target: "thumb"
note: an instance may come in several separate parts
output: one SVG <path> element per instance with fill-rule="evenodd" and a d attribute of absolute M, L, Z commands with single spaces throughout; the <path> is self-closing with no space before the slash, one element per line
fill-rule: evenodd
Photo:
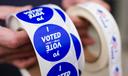
<path fill-rule="evenodd" d="M 5 20 L 5 19 L 9 14 L 22 11 L 24 10 L 31 9 L 33 7 L 31 5 L 23 6 L 18 7 L 20 6 L 13 6 L 1 5 L 0 8 L 1 12 L 0 13 L 0 18 L 1 20 Z"/>
<path fill-rule="evenodd" d="M 33 7 L 31 5 L 27 5 L 25 6 L 17 7 L 15 11 L 16 12 L 21 12 L 22 11 L 31 9 Z"/>

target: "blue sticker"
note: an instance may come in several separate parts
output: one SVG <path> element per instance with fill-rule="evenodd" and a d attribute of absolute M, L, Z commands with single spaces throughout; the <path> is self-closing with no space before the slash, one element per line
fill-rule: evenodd
<path fill-rule="evenodd" d="M 42 26 L 37 30 L 36 31 L 34 37 L 34 44 L 36 49 L 40 56 L 49 61 L 57 61 L 65 57 L 67 54 L 69 50 L 70 46 L 70 39 L 69 35 L 66 31 L 66 30 L 59 26 L 54 24 L 49 24 Z"/>
<path fill-rule="evenodd" d="M 27 22 L 32 23 L 42 23 L 46 22 L 52 18 L 53 14 L 53 10 L 47 7 L 37 7 L 35 8 L 34 8 L 31 10 L 24 11 L 17 14 L 16 16 L 20 19 Z"/>
<path fill-rule="evenodd" d="M 63 63 L 60 63 L 56 65 L 48 72 L 47 76 L 78 76 L 77 71 L 73 65 L 69 63 L 65 62 L 61 62 Z"/>
<path fill-rule="evenodd" d="M 73 42 L 75 48 L 76 54 L 77 59 L 79 59 L 81 52 L 81 46 L 79 40 L 78 41 L 77 37 L 75 37 L 72 33 L 71 35 Z"/>
<path fill-rule="evenodd" d="M 66 18 L 64 14 L 61 10 L 55 8 L 55 9 L 64 21 L 65 23 L 66 19 Z"/>

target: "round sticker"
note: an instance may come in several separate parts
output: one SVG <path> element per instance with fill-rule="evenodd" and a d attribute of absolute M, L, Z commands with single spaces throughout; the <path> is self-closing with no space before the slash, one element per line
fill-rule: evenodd
<path fill-rule="evenodd" d="M 61 10 L 55 8 L 55 9 L 64 21 L 65 23 L 66 19 L 66 18 L 64 14 Z"/>
<path fill-rule="evenodd" d="M 37 8 L 33 8 L 33 9 L 21 12 L 16 15 L 18 18 L 24 21 L 31 23 L 42 23 L 46 22 L 52 18 L 53 14 L 53 10 L 47 7 L 35 7 Z"/>
<path fill-rule="evenodd" d="M 72 64 L 65 62 L 61 62 L 63 63 L 60 63 L 56 65 L 49 71 L 47 76 L 79 76 L 77 74 L 77 70 L 75 68 Z"/>
<path fill-rule="evenodd" d="M 57 25 L 52 24 L 49 24 L 42 26 L 35 32 L 34 37 L 34 44 L 36 49 L 40 56 L 49 61 L 57 61 L 63 58 L 64 57 L 65 57 L 69 50 L 70 46 L 70 39 L 69 35 L 64 28 L 61 27 Z"/>
<path fill-rule="evenodd" d="M 75 37 L 72 33 L 71 35 L 73 42 L 75 48 L 76 54 L 77 59 L 79 59 L 81 52 L 81 48 L 79 40 L 78 41 L 77 37 Z"/>

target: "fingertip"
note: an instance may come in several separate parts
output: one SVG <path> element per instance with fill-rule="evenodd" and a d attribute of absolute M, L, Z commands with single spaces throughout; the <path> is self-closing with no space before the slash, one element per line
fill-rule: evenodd
<path fill-rule="evenodd" d="M 32 7 L 32 5 L 27 5 L 22 7 L 24 9 L 31 9 Z"/>
<path fill-rule="evenodd" d="M 32 8 L 32 5 L 24 5 L 26 6 L 21 6 L 16 8 L 15 11 L 20 12 L 26 10 L 28 10 Z"/>
<path fill-rule="evenodd" d="M 87 46 L 94 45 L 96 43 L 94 39 L 92 38 L 83 38 L 82 41 L 83 45 Z"/>

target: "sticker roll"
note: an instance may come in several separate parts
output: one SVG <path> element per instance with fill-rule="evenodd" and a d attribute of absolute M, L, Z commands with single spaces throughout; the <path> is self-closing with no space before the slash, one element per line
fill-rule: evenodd
<path fill-rule="evenodd" d="M 51 6 L 47 6 L 53 8 L 63 20 L 66 25 L 68 28 L 72 39 L 74 44 L 76 55 L 78 62 L 78 69 L 80 73 L 81 76 L 86 76 L 84 75 L 85 69 L 85 58 L 83 48 L 81 41 L 81 40 L 75 26 L 72 22 L 68 15 L 59 7 L 55 5 L 51 4 L 48 4 Z"/>
<path fill-rule="evenodd" d="M 68 9 L 67 12 L 70 16 L 75 16 L 86 19 L 87 20 L 91 23 L 93 28 L 95 29 L 98 34 L 100 42 L 100 51 L 101 51 L 98 57 L 98 58 L 93 57 L 91 56 L 93 61 L 94 62 L 89 62 L 88 59 L 86 59 L 85 67 L 86 72 L 91 73 L 99 72 L 108 66 L 109 68 L 109 76 L 117 76 L 118 73 L 118 76 L 122 76 L 121 58 L 121 42 L 119 30 L 117 26 L 118 26 L 116 22 L 110 13 L 105 8 L 98 4 L 93 2 L 85 2 L 87 3 L 80 4 L 76 6 L 74 6 Z M 87 53 L 88 56 L 90 53 L 89 51 L 85 50 Z M 85 54 L 85 58 L 88 58 L 86 56 Z M 107 74 L 106 76 L 108 76 Z"/>
<path fill-rule="evenodd" d="M 63 20 L 59 14 L 61 13 L 56 12 L 51 6 L 53 5 L 44 5 L 42 6 L 36 7 L 30 10 L 28 10 L 14 14 L 11 15 L 7 18 L 6 22 L 9 28 L 10 28 L 16 31 L 19 30 L 23 30 L 23 29 L 27 32 L 29 37 L 31 41 L 36 54 L 40 69 L 41 75 L 44 76 L 65 76 L 63 75 L 70 76 L 81 76 L 79 75 L 78 66 L 78 61 L 76 55 L 75 47 L 73 43 L 73 40 L 70 33 L 69 28 L 65 22 Z M 68 25 L 73 24 L 71 21 Z M 66 16 L 65 17 L 68 19 Z M 79 38 L 78 36 L 77 39 Z M 80 41 L 79 43 L 81 43 Z"/>

